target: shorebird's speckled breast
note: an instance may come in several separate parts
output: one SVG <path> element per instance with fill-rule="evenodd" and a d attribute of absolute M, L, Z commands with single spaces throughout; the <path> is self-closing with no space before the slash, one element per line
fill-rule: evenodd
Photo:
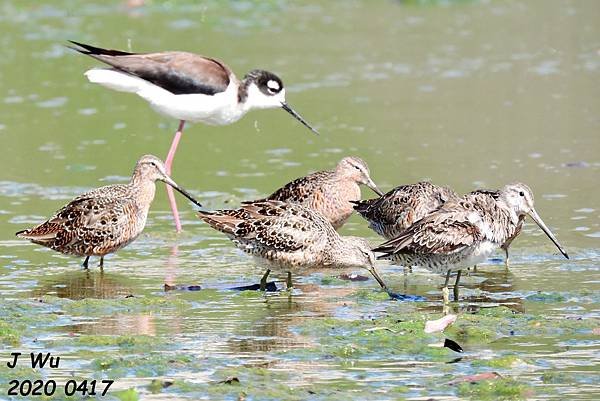
<path fill-rule="evenodd" d="M 356 182 L 347 180 L 335 179 L 323 184 L 323 189 L 316 192 L 312 203 L 311 208 L 318 211 L 326 217 L 335 229 L 342 227 L 351 216 L 354 211 L 352 202 L 360 200 L 361 196 L 361 190 L 359 186 Z"/>

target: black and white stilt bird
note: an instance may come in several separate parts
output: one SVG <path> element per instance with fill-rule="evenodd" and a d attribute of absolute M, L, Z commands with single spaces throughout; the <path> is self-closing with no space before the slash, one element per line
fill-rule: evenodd
<path fill-rule="evenodd" d="M 186 122 L 200 122 L 210 125 L 227 125 L 235 122 L 252 109 L 282 108 L 313 132 L 319 133 L 287 104 L 285 98 L 285 89 L 281 79 L 273 73 L 263 70 L 252 70 L 240 81 L 228 66 L 218 60 L 192 53 L 179 51 L 169 51 L 154 53 L 135 53 L 106 49 L 72 41 L 77 47 L 72 49 L 96 59 L 110 66 L 110 68 L 93 68 L 84 73 L 91 83 L 97 83 L 114 90 L 135 93 L 147 101 L 154 110 L 166 116 L 178 119 L 180 121 L 165 162 L 167 174 L 171 173 L 172 162 Z M 168 193 L 177 231 L 182 230 L 172 188 L 167 186 Z"/>

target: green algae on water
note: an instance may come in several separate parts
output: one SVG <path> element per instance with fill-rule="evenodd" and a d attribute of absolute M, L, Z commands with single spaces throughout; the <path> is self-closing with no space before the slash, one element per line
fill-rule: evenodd
<path fill-rule="evenodd" d="M 505 356 L 496 358 L 488 359 L 484 359 L 476 360 L 472 362 L 473 366 L 485 366 L 495 368 L 508 368 L 512 367 L 517 364 L 523 363 L 525 362 L 515 355 L 507 355 Z"/>
<path fill-rule="evenodd" d="M 158 296 L 142 296 L 138 297 L 129 297 L 117 299 L 95 299 L 91 298 L 74 301 L 64 299 L 52 300 L 60 305 L 62 310 L 68 314 L 77 315 L 96 316 L 111 315 L 117 313 L 134 313 L 176 310 L 183 310 L 192 306 L 190 302 L 176 297 Z"/>
<path fill-rule="evenodd" d="M 121 401 L 138 401 L 139 399 L 139 395 L 135 389 L 134 388 L 130 388 L 130 389 L 119 391 L 113 394 Z"/>
<path fill-rule="evenodd" d="M 511 378 L 500 378 L 502 379 L 485 380 L 473 383 L 462 383 L 458 385 L 458 394 L 462 397 L 468 397 L 474 400 L 482 401 L 519 400 L 525 399 L 531 392 L 530 388 L 526 385 Z"/>
<path fill-rule="evenodd" d="M 14 328 L 14 324 L 10 321 L 6 321 L 2 319 L 0 322 L 0 342 L 7 345 L 16 346 L 20 344 L 21 338 L 21 331 Z"/>
<path fill-rule="evenodd" d="M 82 335 L 78 337 L 75 337 L 70 345 L 75 345 L 89 347 L 106 347 L 111 346 L 123 349 L 133 350 L 132 349 L 141 351 L 146 350 L 155 349 L 159 346 L 163 345 L 165 340 L 154 336 L 142 335 L 120 335 L 116 336 L 106 335 Z"/>
<path fill-rule="evenodd" d="M 94 359 L 91 363 L 92 369 L 106 373 L 108 377 L 113 378 L 126 376 L 149 377 L 163 376 L 173 371 L 186 367 L 187 370 L 194 369 L 194 357 L 182 354 L 170 354 L 158 351 L 154 351 L 143 354 L 125 355 L 121 353 L 117 352 Z"/>

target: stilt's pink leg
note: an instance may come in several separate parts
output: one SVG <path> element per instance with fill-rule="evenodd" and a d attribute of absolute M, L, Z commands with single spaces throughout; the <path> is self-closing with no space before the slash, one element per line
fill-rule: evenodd
<path fill-rule="evenodd" d="M 172 164 L 182 133 L 184 127 L 185 121 L 181 120 L 177 131 L 174 137 L 166 159 L 165 164 L 167 174 L 171 175 Z M 176 232 L 179 233 L 182 229 L 178 211 L 173 189 L 170 185 L 166 185 L 167 192 L 169 201 L 173 215 L 176 228 Z"/>

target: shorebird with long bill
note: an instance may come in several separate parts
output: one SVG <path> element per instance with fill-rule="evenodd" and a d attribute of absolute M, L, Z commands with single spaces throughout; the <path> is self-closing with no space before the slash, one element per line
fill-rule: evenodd
<path fill-rule="evenodd" d="M 85 257 L 83 267 L 87 269 L 90 256 L 100 256 L 99 266 L 103 268 L 104 256 L 113 253 L 134 241 L 142 232 L 145 226 L 149 209 L 155 194 L 155 181 L 159 180 L 172 187 L 199 207 L 200 203 L 169 176 L 162 161 L 153 155 L 144 155 L 137 162 L 129 183 L 104 186 L 87 192 L 77 197 L 59 210 L 50 218 L 37 226 L 17 232 L 16 236 L 65 254 Z"/>
<path fill-rule="evenodd" d="M 320 213 L 329 221 L 336 230 L 342 227 L 354 211 L 352 203 L 361 200 L 361 190 L 360 185 L 365 185 L 379 195 L 383 195 L 370 176 L 369 168 L 363 160 L 357 157 L 351 156 L 342 158 L 334 170 L 318 171 L 303 177 L 297 178 L 280 188 L 264 199 L 244 203 L 252 203 L 261 201 L 272 200 L 300 204 Z"/>
<path fill-rule="evenodd" d="M 436 211 L 417 221 L 394 238 L 382 244 L 372 251 L 383 253 L 378 259 L 390 259 L 405 266 L 422 266 L 436 273 L 447 274 L 443 289 L 444 301 L 448 300 L 448 284 L 451 272 L 457 272 L 454 288 L 454 300 L 458 301 L 458 285 L 462 270 L 486 260 L 493 251 L 503 246 L 520 232 L 523 221 L 528 215 L 554 244 L 562 255 L 568 259 L 568 254 L 535 210 L 533 192 L 527 185 L 518 182 L 509 184 L 498 190 L 480 190 L 467 194 L 456 200 L 447 201 Z"/>
<path fill-rule="evenodd" d="M 287 287 L 292 288 L 292 273 L 317 268 L 325 268 L 340 269 L 354 267 L 362 267 L 369 271 L 382 288 L 392 296 L 387 287 L 375 268 L 375 258 L 367 241 L 357 237 L 343 237 L 338 234 L 325 216 L 319 212 L 299 204 L 269 200 L 243 204 L 239 209 L 207 211 L 199 211 L 197 216 L 213 228 L 223 233 L 231 239 L 238 248 L 259 259 L 268 266 L 261 280 L 260 289 L 264 291 L 271 267 L 288 272 Z"/>
<path fill-rule="evenodd" d="M 101 48 L 73 41 L 69 41 L 78 47 L 71 48 L 106 64 L 111 68 L 94 68 L 86 71 L 85 75 L 90 82 L 99 84 L 117 91 L 135 93 L 147 101 L 154 110 L 161 114 L 180 121 L 165 162 L 167 175 L 171 173 L 173 160 L 186 122 L 200 122 L 210 125 L 226 125 L 234 123 L 252 109 L 282 108 L 313 132 L 319 133 L 286 103 L 284 83 L 278 76 L 268 71 L 256 69 L 247 73 L 243 79 L 239 80 L 228 66 L 216 59 L 182 51 L 169 51 L 154 53 L 135 53 Z M 173 214 L 177 231 L 182 229 L 172 188 L 167 186 L 168 197 Z"/>

